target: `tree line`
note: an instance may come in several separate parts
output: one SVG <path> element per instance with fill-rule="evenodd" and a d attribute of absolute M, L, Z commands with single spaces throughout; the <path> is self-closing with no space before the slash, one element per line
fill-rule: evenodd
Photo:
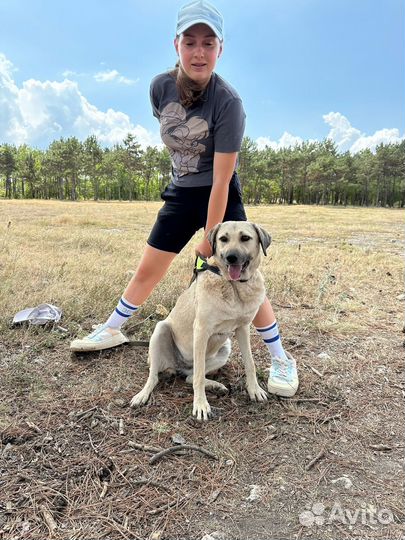
<path fill-rule="evenodd" d="M 380 144 L 374 153 L 367 149 L 352 155 L 348 152 L 339 153 L 334 142 L 329 139 L 319 142 L 305 142 L 292 148 L 273 149 L 269 147 L 260 150 L 252 139 L 244 137 L 239 155 L 238 169 L 245 204 L 271 204 L 275 203 L 348 205 L 398 207 L 405 207 L 405 141 L 395 144 Z M 122 143 L 109 148 L 102 148 L 96 136 L 89 136 L 83 143 L 74 137 L 53 141 L 46 150 L 7 144 L 0 145 L 0 197 L 12 199 L 107 200 L 159 200 L 160 195 L 171 176 L 171 162 L 168 150 L 150 146 L 143 150 L 135 136 L 129 133 Z"/>

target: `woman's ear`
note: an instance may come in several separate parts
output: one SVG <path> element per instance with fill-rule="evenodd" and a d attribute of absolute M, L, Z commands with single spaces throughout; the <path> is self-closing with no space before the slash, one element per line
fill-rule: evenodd
<path fill-rule="evenodd" d="M 220 58 L 221 54 L 222 56 L 223 49 L 223 45 L 221 41 L 220 46 L 220 48 L 218 53 L 217 58 Z"/>
<path fill-rule="evenodd" d="M 179 40 L 177 36 L 174 39 L 174 45 L 177 55 L 179 54 L 178 49 L 179 44 Z"/>

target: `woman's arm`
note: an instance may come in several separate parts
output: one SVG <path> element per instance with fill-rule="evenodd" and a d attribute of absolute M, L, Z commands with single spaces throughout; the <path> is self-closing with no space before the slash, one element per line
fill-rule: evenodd
<path fill-rule="evenodd" d="M 217 224 L 222 222 L 224 217 L 228 201 L 229 185 L 234 172 L 238 153 L 223 153 L 215 152 L 214 156 L 213 173 L 213 183 L 208 206 L 207 222 L 205 228 L 204 240 L 196 246 L 196 252 L 206 257 L 211 256 L 211 247 L 206 237 L 210 229 Z"/>

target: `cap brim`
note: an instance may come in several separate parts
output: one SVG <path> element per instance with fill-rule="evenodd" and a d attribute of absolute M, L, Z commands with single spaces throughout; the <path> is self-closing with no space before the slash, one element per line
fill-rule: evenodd
<path fill-rule="evenodd" d="M 196 19 L 191 23 L 187 23 L 177 28 L 177 35 L 179 35 L 186 31 L 188 29 L 197 24 L 204 24 L 210 28 L 218 38 L 221 41 L 223 41 L 223 37 L 222 33 L 218 31 L 212 23 L 210 23 L 203 19 Z"/>

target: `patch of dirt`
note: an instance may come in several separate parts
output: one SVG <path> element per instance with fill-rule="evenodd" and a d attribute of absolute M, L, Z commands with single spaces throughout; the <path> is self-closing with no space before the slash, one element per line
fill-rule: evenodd
<path fill-rule="evenodd" d="M 403 349 L 395 327 L 392 332 L 346 339 L 324 334 L 303 332 L 285 345 L 298 359 L 301 389 L 291 400 L 270 396 L 266 404 L 251 403 L 244 389 L 244 375 L 236 343 L 229 363 L 216 377 L 230 389 L 227 396 L 208 395 L 215 417 L 207 423 L 198 423 L 192 417 L 192 389 L 182 378 L 163 378 L 146 407 L 133 411 L 128 404 L 147 378 L 146 349 L 128 345 L 101 353 L 72 356 L 68 350 L 69 338 L 57 342 L 53 349 L 37 350 L 33 333 L 33 345 L 21 351 L 0 347 L 0 414 L 0 536 L 5 539 L 42 539 L 48 536 L 57 540 L 90 538 L 127 539 L 199 539 L 210 533 L 217 539 L 372 539 L 403 538 L 402 464 L 404 443 L 404 410 Z M 151 464 L 151 456 L 174 445 L 172 437 L 180 437 L 188 444 L 205 449 L 217 458 L 192 450 L 168 454 Z M 257 335 L 251 337 L 260 380 L 265 388 L 268 367 L 266 352 Z M 296 308 L 297 319 L 303 314 Z"/>

